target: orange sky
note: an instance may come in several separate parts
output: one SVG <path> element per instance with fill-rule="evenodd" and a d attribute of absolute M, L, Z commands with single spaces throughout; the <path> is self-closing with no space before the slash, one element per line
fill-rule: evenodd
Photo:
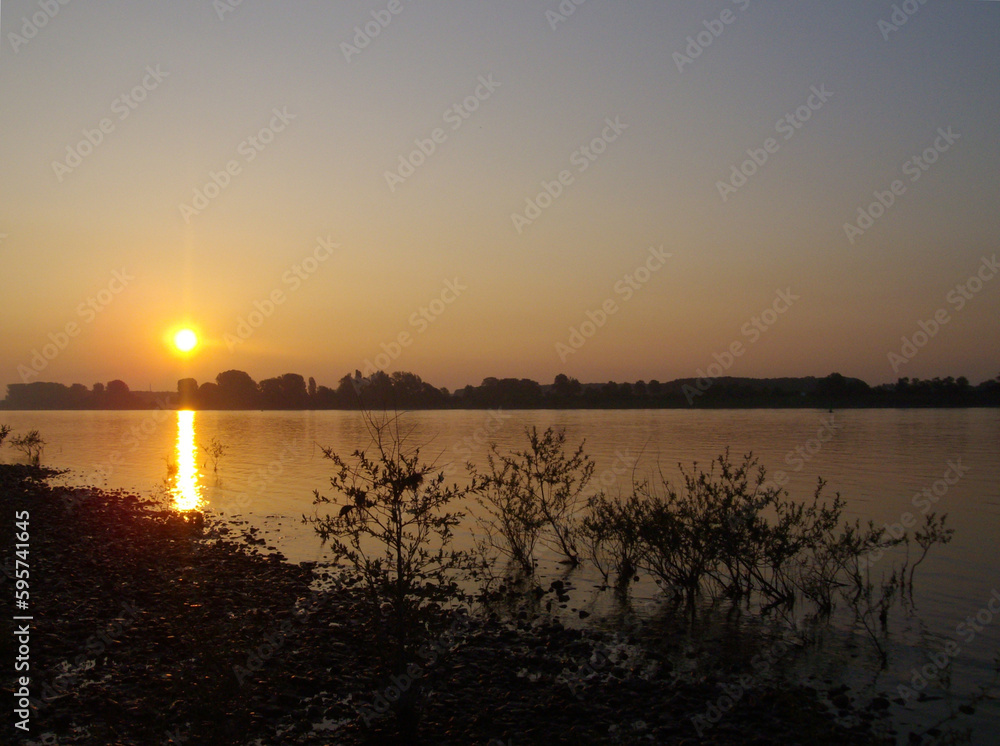
<path fill-rule="evenodd" d="M 876 384 L 907 376 L 965 375 L 975 383 L 1000 373 L 1000 278 L 987 277 L 997 241 L 1000 4 L 927 4 L 893 30 L 891 3 L 803 3 L 781 8 L 741 1 L 714 5 L 588 2 L 563 19 L 556 1 L 531 4 L 417 3 L 309 4 L 244 3 L 221 15 L 213 4 L 68 4 L 36 28 L 37 2 L 5 2 L 2 6 L 0 239 L 6 312 L 0 322 L 1 384 L 40 379 L 90 384 L 121 377 L 134 388 L 173 389 L 181 376 L 206 380 L 235 367 L 259 379 L 293 370 L 328 384 L 372 360 L 452 389 L 492 375 L 550 380 L 560 371 L 588 381 L 687 378 L 742 344 L 726 373 L 741 376 L 825 375 L 835 370 Z M 194 327 L 203 341 L 191 355 L 179 355 L 168 341 L 180 326 Z M 923 341 L 921 329 L 943 309 L 948 319 Z M 892 365 L 914 334 L 925 344 Z"/>

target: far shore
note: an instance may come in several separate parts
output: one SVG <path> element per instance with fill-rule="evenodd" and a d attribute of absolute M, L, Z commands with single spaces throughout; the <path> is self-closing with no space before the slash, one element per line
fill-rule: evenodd
<path fill-rule="evenodd" d="M 232 370 L 217 374 L 215 381 L 178 380 L 176 391 L 134 391 L 122 380 L 94 384 L 92 389 L 78 383 L 71 386 L 49 382 L 9 384 L 0 410 L 187 409 L 206 411 L 225 410 L 476 410 L 501 408 L 506 410 L 621 409 L 975 408 L 1000 406 L 1000 376 L 974 385 L 962 376 L 925 380 L 903 377 L 892 383 L 870 386 L 866 381 L 833 373 L 825 377 L 745 378 L 722 375 L 723 367 L 716 365 L 694 377 L 664 382 L 654 380 L 629 382 L 585 383 L 560 373 L 550 385 L 527 379 L 488 377 L 478 386 L 468 385 L 454 391 L 436 387 L 412 373 L 376 371 L 364 376 L 360 371 L 342 377 L 334 389 L 292 372 L 257 382 L 244 371 Z"/>

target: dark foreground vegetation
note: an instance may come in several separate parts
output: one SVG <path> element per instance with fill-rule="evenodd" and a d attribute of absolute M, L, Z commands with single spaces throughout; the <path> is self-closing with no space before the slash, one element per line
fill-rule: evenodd
<path fill-rule="evenodd" d="M 571 630 L 546 615 L 467 614 L 429 605 L 418 649 L 402 674 L 380 646 L 386 630 L 361 589 L 312 564 L 292 565 L 257 552 L 256 532 L 241 525 L 207 525 L 199 514 L 182 515 L 134 494 L 48 487 L 49 472 L 34 466 L 0 466 L 4 526 L 11 527 L 15 510 L 30 510 L 32 647 L 31 739 L 40 744 L 326 744 L 383 743 L 471 744 L 602 743 L 873 743 L 879 703 L 862 708 L 840 690 L 833 694 L 780 682 L 778 657 L 755 669 L 742 668 L 737 658 L 707 674 L 684 675 L 672 661 L 680 638 L 653 625 L 637 625 L 619 633 Z M 14 660 L 10 622 L 5 616 L 0 646 L 4 662 Z M 13 595 L 12 552 L 5 545 L 3 593 Z M 851 728 L 833 723 L 831 697 L 856 721 Z M 762 641 L 744 638 L 730 642 L 754 651 Z M 13 692 L 10 666 L 4 666 L 3 687 Z M 542 593 L 553 600 L 567 592 L 561 586 Z M 18 740 L 8 720 L 4 743 Z M 740 670 L 755 673 L 740 682 Z"/>
<path fill-rule="evenodd" d="M 469 385 L 453 392 L 436 387 L 410 372 L 374 372 L 363 376 L 360 370 L 342 377 L 334 389 L 292 372 L 257 382 L 244 371 L 228 370 L 201 384 L 193 378 L 180 379 L 176 392 L 133 391 L 121 380 L 95 384 L 90 388 L 78 383 L 71 386 L 49 382 L 9 384 L 0 408 L 12 410 L 53 409 L 143 409 L 158 408 L 231 409 L 391 409 L 502 408 L 512 409 L 567 408 L 662 408 L 921 407 L 1000 407 L 1000 376 L 973 386 L 965 377 L 926 380 L 901 378 L 895 383 L 872 386 L 861 380 L 834 373 L 826 377 L 758 379 L 725 377 L 701 377 L 662 382 L 656 380 L 586 384 L 560 373 L 550 385 L 527 379 L 488 377 L 478 386 Z"/>

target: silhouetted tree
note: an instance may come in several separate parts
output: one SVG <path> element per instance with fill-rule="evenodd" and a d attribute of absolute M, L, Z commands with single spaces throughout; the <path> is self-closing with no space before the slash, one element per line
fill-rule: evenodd
<path fill-rule="evenodd" d="M 107 404 L 112 408 L 127 408 L 133 405 L 133 398 L 127 383 L 118 379 L 107 382 L 106 391 Z"/>
<path fill-rule="evenodd" d="M 306 383 L 302 375 L 291 373 L 285 373 L 278 378 L 280 386 L 282 404 L 286 407 L 291 408 L 302 408 L 306 406 L 308 397 Z"/>
<path fill-rule="evenodd" d="M 257 385 L 247 372 L 236 370 L 230 370 L 220 373 L 216 377 L 218 406 L 229 408 L 256 408 L 259 400 Z"/>
<path fill-rule="evenodd" d="M 7 389 L 6 407 L 13 409 L 62 409 L 71 407 L 72 403 L 69 389 L 62 384 L 50 382 L 33 382 L 26 384 L 8 384 Z"/>
<path fill-rule="evenodd" d="M 203 382 L 198 389 L 198 397 L 199 404 L 202 409 L 218 409 L 220 405 L 219 385 L 215 383 L 209 382 Z"/>
<path fill-rule="evenodd" d="M 197 381 L 193 378 L 185 378 L 179 380 L 177 386 L 179 407 L 193 407 L 197 405 L 198 387 Z"/>
<path fill-rule="evenodd" d="M 262 406 L 268 408 L 277 408 L 281 406 L 282 402 L 282 393 L 280 380 L 277 378 L 268 378 L 260 381 L 258 387 Z"/>
<path fill-rule="evenodd" d="M 309 377 L 308 382 L 308 395 L 311 400 L 316 398 L 317 391 L 317 385 L 314 377 Z"/>
<path fill-rule="evenodd" d="M 69 398 L 72 408 L 83 408 L 89 405 L 91 400 L 90 393 L 85 385 L 78 383 L 73 383 L 69 390 Z"/>
<path fill-rule="evenodd" d="M 313 406 L 320 409 L 332 409 L 340 406 L 336 391 L 326 386 L 318 385 Z"/>
<path fill-rule="evenodd" d="M 124 381 L 117 379 L 108 382 L 106 389 L 107 394 L 112 397 L 121 397 L 131 392 L 128 386 Z"/>
<path fill-rule="evenodd" d="M 572 378 L 560 373 L 555 377 L 552 388 L 552 392 L 555 398 L 556 404 L 568 405 L 579 395 L 582 388 L 580 383 L 576 378 Z"/>
<path fill-rule="evenodd" d="M 335 393 L 338 406 L 353 409 L 359 407 L 360 397 L 359 391 L 360 385 L 358 382 L 361 373 L 357 371 L 357 378 L 349 374 L 345 375 L 340 379 Z"/>

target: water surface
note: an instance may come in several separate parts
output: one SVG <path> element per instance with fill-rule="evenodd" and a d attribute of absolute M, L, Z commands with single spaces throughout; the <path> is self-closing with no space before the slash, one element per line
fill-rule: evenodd
<path fill-rule="evenodd" d="M 870 668 L 862 646 L 855 675 L 895 692 L 895 683 L 911 679 L 911 668 L 928 662 L 923 648 L 939 649 L 950 639 L 958 642 L 962 651 L 948 667 L 955 692 L 967 693 L 989 680 L 994 657 L 1000 649 L 1000 617 L 994 620 L 988 605 L 1000 585 L 996 547 L 1000 544 L 1000 413 L 996 410 L 794 410 L 433 411 L 406 413 L 401 421 L 407 440 L 456 481 L 465 483 L 464 461 L 482 464 L 490 441 L 504 450 L 523 447 L 525 426 L 565 426 L 570 444 L 586 440 L 586 452 L 596 461 L 595 483 L 612 493 L 630 488 L 632 475 L 658 469 L 671 479 L 679 477 L 677 462 L 706 464 L 728 446 L 735 457 L 752 451 L 795 497 L 811 497 L 818 477 L 825 479 L 829 496 L 838 491 L 847 502 L 847 515 L 886 525 L 920 520 L 929 509 L 946 512 L 955 534 L 951 545 L 937 547 L 918 572 L 917 609 L 894 612 L 891 671 L 879 674 Z M 70 469 L 65 482 L 149 491 L 166 489 L 181 509 L 198 506 L 249 520 L 264 529 L 266 541 L 294 561 L 321 559 L 325 556 L 312 530 L 298 519 L 311 511 L 314 489 L 328 495 L 332 463 L 323 457 L 323 446 L 345 455 L 370 442 L 359 412 L 182 412 L 156 411 L 4 412 L 0 419 L 20 431 L 37 427 L 48 443 L 42 460 L 47 466 Z M 608 606 L 591 591 L 599 579 L 585 568 L 573 578 L 584 597 L 574 599 L 575 606 L 600 611 Z M 928 723 L 946 707 L 946 701 L 917 706 L 898 715 L 901 722 Z M 992 703 L 967 720 L 979 728 L 1000 728 L 1000 714 Z M 227 448 L 216 469 L 203 448 L 214 438 Z M 656 599 L 656 588 L 647 582 L 634 589 L 639 602 Z M 545 557 L 545 571 L 558 572 L 552 557 Z M 4 448 L 3 460 L 14 461 L 15 452 Z"/>

